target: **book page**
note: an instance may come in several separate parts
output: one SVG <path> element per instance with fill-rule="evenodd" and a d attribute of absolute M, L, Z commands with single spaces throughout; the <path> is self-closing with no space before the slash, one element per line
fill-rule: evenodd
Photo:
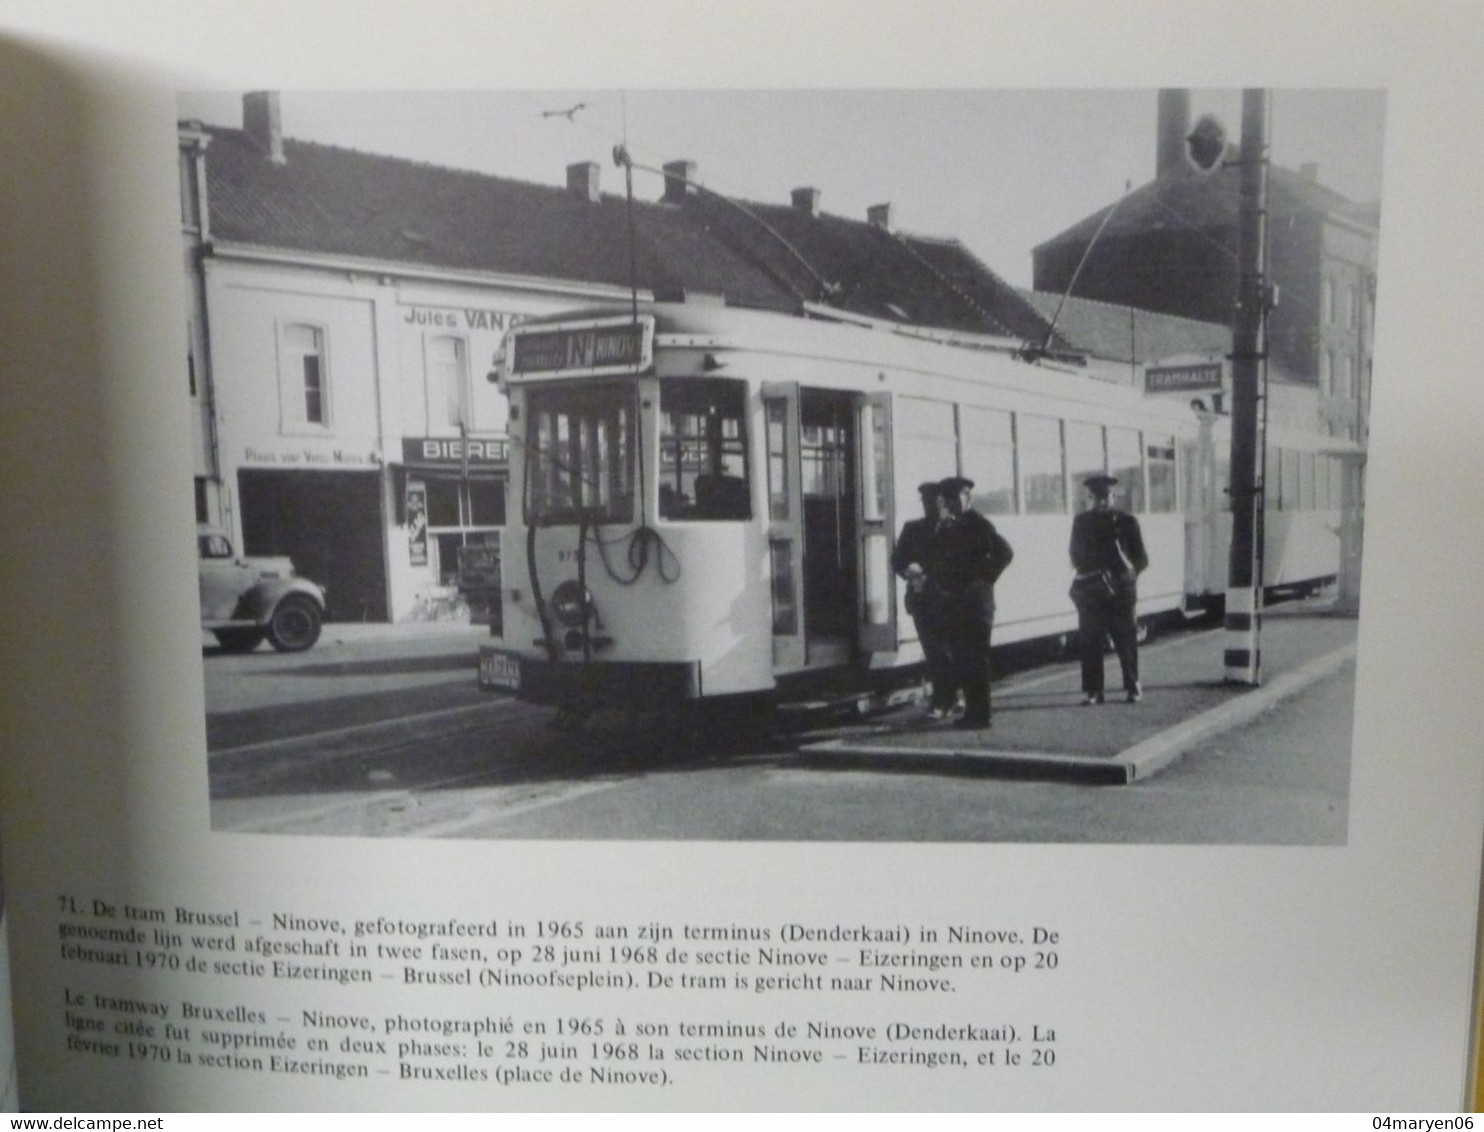
<path fill-rule="evenodd" d="M 12 1021 L 10 969 L 8 935 L 0 929 L 0 1077 L 5 1082 L 0 1088 L 0 1112 L 18 1112 L 19 1096 L 16 1077 L 15 1046 Z M 0 892 L 0 928 L 4 923 L 3 892 Z"/>
<path fill-rule="evenodd" d="M 1299 5 L 1276 26 L 1240 9 L 1065 5 L 816 7 L 546 4 L 539 11 L 383 2 L 345 12 L 152 0 L 123 15 L 23 2 L 1 28 L 0 209 L 13 218 L 0 267 L 4 443 L 6 750 L 0 777 L 21 1107 L 200 1111 L 848 1109 L 1437 1111 L 1462 1107 L 1469 1079 L 1482 812 L 1467 546 L 1477 541 L 1472 306 L 1478 292 L 1477 18 L 1454 7 Z M 1251 352 L 1220 317 L 1156 321 L 1102 293 L 1140 262 L 1124 224 L 1197 246 L 1214 238 L 1182 199 L 1154 194 L 1160 92 L 1194 86 L 1183 139 L 1209 114 L 1240 158 L 1247 88 L 1269 91 L 1271 274 L 1307 249 L 1325 265 L 1268 292 L 1265 399 L 1248 402 Z M 890 554 L 923 483 L 989 519 L 1015 552 L 993 591 L 993 727 L 962 727 L 892 698 L 890 670 L 926 658 Z M 1076 640 L 1067 538 L 1110 474 L 1149 551 L 1121 655 L 1041 651 Z M 1265 569 L 1295 571 L 1256 618 L 1229 583 L 1224 476 L 1257 412 L 1266 441 Z M 1235 276 L 1235 250 L 1169 289 L 1174 244 L 1144 266 L 1168 293 Z M 956 610 L 990 640 L 984 590 L 941 567 Z M 761 729 L 752 691 L 808 686 Z M 975 638 L 951 637 L 972 725 Z M 1083 224 L 1093 247 L 1057 266 L 1055 242 Z M 1335 556 L 1328 569 L 1298 565 L 1310 535 Z"/>

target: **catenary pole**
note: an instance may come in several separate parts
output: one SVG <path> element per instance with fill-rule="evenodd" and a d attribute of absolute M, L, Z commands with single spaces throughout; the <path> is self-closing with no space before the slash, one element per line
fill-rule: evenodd
<path fill-rule="evenodd" d="M 1233 519 L 1224 631 L 1224 670 L 1227 683 L 1261 684 L 1260 641 L 1262 590 L 1260 540 L 1262 497 L 1261 377 L 1266 353 L 1266 321 L 1268 293 L 1266 277 L 1266 219 L 1268 174 L 1267 129 L 1268 98 L 1265 89 L 1247 89 L 1242 96 L 1239 215 L 1239 279 L 1233 327 L 1230 501 Z"/>

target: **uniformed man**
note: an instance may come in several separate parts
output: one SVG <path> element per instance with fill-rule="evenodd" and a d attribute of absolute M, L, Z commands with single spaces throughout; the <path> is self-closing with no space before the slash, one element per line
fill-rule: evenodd
<path fill-rule="evenodd" d="M 927 482 L 918 487 L 923 512 L 922 517 L 909 520 L 903 525 L 892 553 L 892 568 L 906 583 L 906 609 L 913 619 L 923 651 L 931 687 L 929 710 L 936 718 L 946 718 L 956 704 L 957 687 L 944 638 L 945 626 L 946 596 L 936 580 L 929 574 L 934 536 L 943 518 L 943 506 L 938 482 Z"/>
<path fill-rule="evenodd" d="M 1013 550 L 989 520 L 972 508 L 973 481 L 963 477 L 950 477 L 939 484 L 947 515 L 933 542 L 933 566 L 929 571 L 947 595 L 946 642 L 952 667 L 965 699 L 965 715 L 954 724 L 961 729 L 987 729 L 991 723 L 990 678 L 990 638 L 995 608 L 994 585 L 1013 558 Z"/>
<path fill-rule="evenodd" d="M 1137 579 L 1149 563 L 1136 517 L 1112 506 L 1110 495 L 1119 480 L 1107 474 L 1089 476 L 1083 483 L 1092 498 L 1092 508 L 1077 515 L 1073 521 L 1070 545 L 1071 565 L 1076 574 L 1071 593 L 1078 613 L 1083 705 L 1104 703 L 1104 639 L 1111 636 L 1119 660 L 1127 702 L 1136 703 L 1143 697 L 1139 677 L 1136 617 Z"/>

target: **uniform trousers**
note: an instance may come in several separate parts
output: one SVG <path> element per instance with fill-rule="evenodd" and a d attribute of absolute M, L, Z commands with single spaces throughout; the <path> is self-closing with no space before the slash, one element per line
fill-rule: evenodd
<path fill-rule="evenodd" d="M 1081 658 L 1081 680 L 1083 694 L 1100 695 L 1104 694 L 1104 640 L 1110 636 L 1119 660 L 1124 689 L 1131 693 L 1139 684 L 1137 631 L 1135 614 L 1136 593 L 1132 590 L 1120 585 L 1112 596 L 1091 596 L 1077 601 Z"/>
<path fill-rule="evenodd" d="M 927 672 L 932 688 L 930 704 L 933 709 L 945 711 L 953 707 L 957 697 L 957 681 L 954 675 L 951 656 L 946 639 L 947 631 L 941 598 L 933 608 L 916 610 L 913 614 L 913 619 L 923 651 Z"/>
<path fill-rule="evenodd" d="M 993 586 L 986 582 L 972 584 L 965 590 L 951 597 L 947 612 L 946 641 L 953 674 L 965 697 L 965 722 L 987 723 L 991 718 L 990 667 L 990 641 L 995 609 Z"/>

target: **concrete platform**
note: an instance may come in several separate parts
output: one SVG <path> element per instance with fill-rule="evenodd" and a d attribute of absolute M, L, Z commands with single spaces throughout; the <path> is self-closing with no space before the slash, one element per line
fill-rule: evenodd
<path fill-rule="evenodd" d="M 1185 633 L 1145 645 L 1140 660 L 1144 699 L 1138 704 L 1124 703 L 1115 656 L 1105 658 L 1109 695 L 1107 704 L 1082 707 L 1079 670 L 1075 663 L 996 683 L 993 692 L 993 723 L 990 729 L 961 731 L 950 724 L 926 719 L 916 707 L 898 710 L 871 725 L 847 729 L 800 746 L 804 758 L 886 768 L 929 769 L 1105 784 L 1125 784 L 1149 778 L 1208 737 L 1255 719 L 1287 697 L 1336 672 L 1355 655 L 1357 620 L 1334 612 L 1330 601 L 1291 602 L 1265 610 L 1260 639 L 1262 684 L 1258 687 L 1224 683 L 1222 629 Z"/>

